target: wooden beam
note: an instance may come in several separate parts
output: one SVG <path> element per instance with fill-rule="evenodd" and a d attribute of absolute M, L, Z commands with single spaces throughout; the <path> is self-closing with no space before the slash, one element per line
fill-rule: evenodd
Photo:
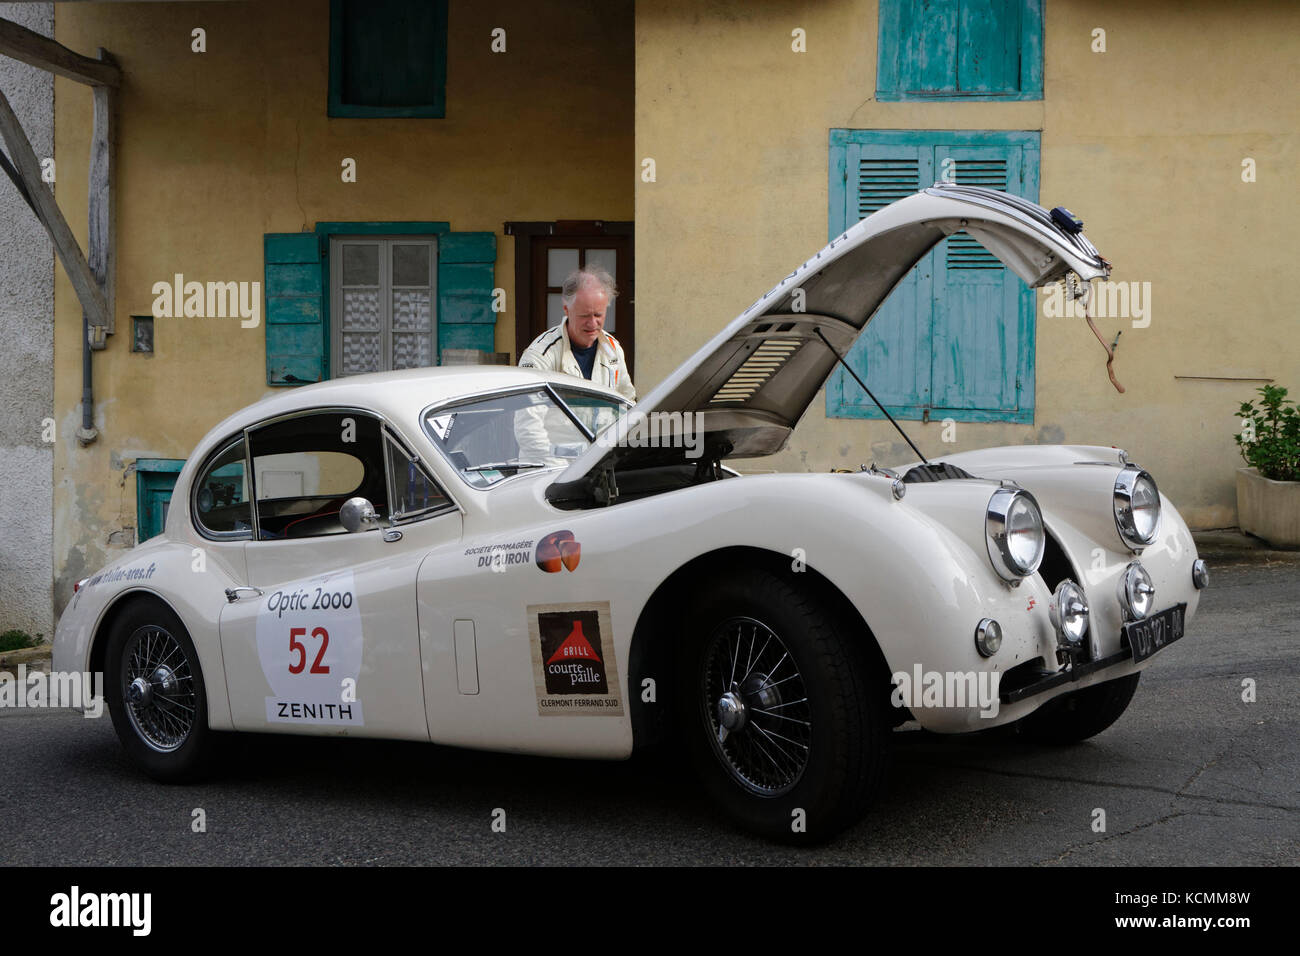
<path fill-rule="evenodd" d="M 44 36 L 9 20 L 0 19 L 0 53 L 34 66 L 88 85 L 117 87 L 121 85 L 121 72 L 115 62 L 96 60 L 83 56 Z"/>
<path fill-rule="evenodd" d="M 117 89 L 107 86 L 95 86 L 92 91 L 93 101 L 93 129 L 90 151 L 88 187 L 88 265 L 104 297 L 107 321 L 105 327 L 108 335 L 115 332 L 114 286 L 115 282 L 115 166 Z M 98 52 L 102 61 L 113 64 L 113 57 L 101 48 Z M 95 345 L 103 348 L 102 340 Z"/>
<path fill-rule="evenodd" d="M 0 90 L 0 133 L 12 163 L 23 182 L 37 215 L 50 237 L 55 250 L 77 294 L 90 326 L 107 327 L 107 309 L 103 294 L 51 192 L 41 180 L 40 164 L 4 93 Z"/>

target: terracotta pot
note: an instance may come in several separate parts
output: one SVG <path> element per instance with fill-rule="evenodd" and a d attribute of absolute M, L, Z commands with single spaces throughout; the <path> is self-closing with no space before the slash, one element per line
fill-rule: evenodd
<path fill-rule="evenodd" d="M 1281 549 L 1300 549 L 1300 482 L 1276 481 L 1260 476 L 1256 468 L 1240 468 L 1237 472 L 1237 495 L 1239 524 L 1242 530 L 1264 540 L 1274 547 Z"/>

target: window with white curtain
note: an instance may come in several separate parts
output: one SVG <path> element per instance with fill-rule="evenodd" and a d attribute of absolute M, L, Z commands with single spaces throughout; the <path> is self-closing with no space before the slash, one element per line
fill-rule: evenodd
<path fill-rule="evenodd" d="M 412 236 L 385 238 L 359 237 L 333 237 L 330 245 L 332 368 L 334 377 L 380 371 L 429 366 L 436 364 L 436 311 L 437 237 Z"/>

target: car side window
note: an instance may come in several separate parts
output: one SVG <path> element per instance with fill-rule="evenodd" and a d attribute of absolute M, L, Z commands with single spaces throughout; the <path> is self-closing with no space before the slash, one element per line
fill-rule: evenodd
<path fill-rule="evenodd" d="M 391 488 L 392 519 L 395 524 L 409 521 L 454 509 L 454 504 L 415 456 L 409 454 L 393 436 L 384 432 Z"/>
<path fill-rule="evenodd" d="M 280 420 L 249 431 L 260 541 L 347 533 L 338 516 L 344 502 L 355 495 L 368 498 L 381 518 L 388 518 L 389 499 L 384 456 L 384 440 L 380 420 L 366 414 L 347 410 L 313 413 Z"/>
<path fill-rule="evenodd" d="M 248 538 L 252 536 L 252 518 L 248 482 L 245 474 L 246 460 L 244 439 L 240 437 L 223 448 L 210 460 L 195 483 L 192 506 L 194 519 L 202 531 L 212 537 Z"/>

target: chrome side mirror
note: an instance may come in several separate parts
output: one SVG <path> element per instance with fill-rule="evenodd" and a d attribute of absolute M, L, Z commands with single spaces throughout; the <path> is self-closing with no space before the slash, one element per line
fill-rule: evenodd
<path fill-rule="evenodd" d="M 359 496 L 348 499 L 342 506 L 339 513 L 339 520 L 349 533 L 354 533 L 379 527 L 379 519 L 373 505 L 368 499 Z"/>

